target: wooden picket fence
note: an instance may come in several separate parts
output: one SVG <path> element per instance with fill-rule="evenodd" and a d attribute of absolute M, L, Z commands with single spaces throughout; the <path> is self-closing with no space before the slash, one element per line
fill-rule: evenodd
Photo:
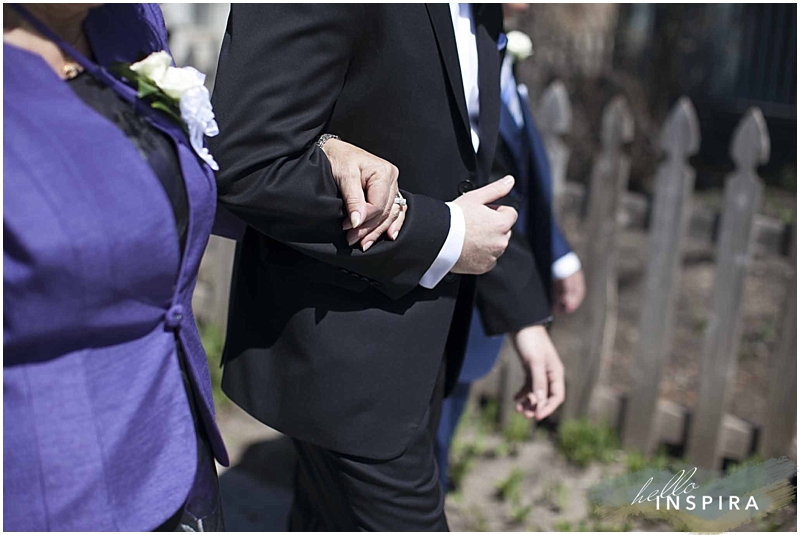
<path fill-rule="evenodd" d="M 571 113 L 567 89 L 557 80 L 546 89 L 534 111 L 553 167 L 556 212 L 563 212 L 567 206 L 587 206 L 582 232 L 587 295 L 576 319 L 581 328 L 571 335 L 580 337 L 578 356 L 564 361 L 567 368 L 567 397 L 561 417 L 587 417 L 608 423 L 620 433 L 623 446 L 650 454 L 660 444 L 682 446 L 688 458 L 699 467 L 719 467 L 723 457 L 741 460 L 757 452 L 767 456 L 789 455 L 796 459 L 796 264 L 795 227 L 758 215 L 763 187 L 755 168 L 768 162 L 770 145 L 765 121 L 759 109 L 752 108 L 740 119 L 729 149 L 736 168 L 726 179 L 722 214 L 691 208 L 695 172 L 687 161 L 700 147 L 700 133 L 694 107 L 688 98 L 679 99 L 661 129 L 660 146 L 666 156 L 658 168 L 652 200 L 626 191 L 631 162 L 625 148 L 634 138 L 633 118 L 624 97 L 616 97 L 606 106 L 600 129 L 601 149 L 596 156 L 590 178 L 588 204 L 583 186 L 565 181 L 570 148 L 561 137 L 570 131 Z M 725 413 L 736 374 L 744 280 L 755 247 L 760 253 L 787 256 L 787 279 L 775 281 L 786 286 L 778 343 L 770 362 L 770 392 L 765 421 L 754 424 Z M 715 284 L 699 363 L 697 407 L 692 411 L 658 396 L 662 370 L 672 350 L 675 303 L 682 265 L 681 247 L 687 235 L 704 238 L 716 244 Z M 622 226 L 649 232 L 649 246 L 642 294 L 638 344 L 630 371 L 630 388 L 623 396 L 602 381 L 614 347 L 617 318 L 617 278 L 618 238 Z M 505 344 L 497 371 L 475 386 L 474 396 L 495 397 L 500 401 L 502 422 L 508 422 L 514 406 L 512 397 L 521 384 L 521 370 L 510 343 Z"/>

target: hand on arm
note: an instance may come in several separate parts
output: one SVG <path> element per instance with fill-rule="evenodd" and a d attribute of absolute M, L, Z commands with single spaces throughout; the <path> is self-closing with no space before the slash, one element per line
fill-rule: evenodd
<path fill-rule="evenodd" d="M 522 413 L 527 419 L 534 418 L 541 420 L 552 414 L 565 399 L 564 367 L 545 327 L 541 325 L 535 325 L 521 329 L 513 335 L 512 339 L 525 372 L 525 382 L 522 388 L 515 396 L 517 403 L 516 411 Z"/>
<path fill-rule="evenodd" d="M 363 163 L 374 158 L 353 146 L 328 140 L 321 150 L 315 142 L 326 131 L 366 24 L 364 5 L 346 4 L 233 4 L 220 58 L 213 99 L 221 134 L 209 141 L 221 169 L 217 177 L 220 204 L 257 232 L 312 258 L 367 278 L 375 289 L 396 300 L 414 289 L 445 243 L 450 225 L 450 211 L 444 201 L 403 191 L 409 210 L 392 212 L 396 185 L 396 172 L 362 173 L 368 166 L 347 167 L 335 177 L 332 167 L 348 161 L 344 149 Z M 343 196 L 358 205 L 364 197 L 361 226 L 348 236 L 343 231 L 343 220 L 350 220 L 353 211 L 341 201 Z M 360 241 L 364 250 L 348 246 L 348 239 Z M 390 169 L 382 159 L 374 168 Z M 374 217 L 366 202 L 383 215 Z M 375 239 L 382 233 L 388 233 L 391 239 Z"/>
<path fill-rule="evenodd" d="M 398 189 L 397 183 L 399 171 L 393 164 L 355 146 L 338 139 L 329 139 L 322 148 L 330 163 L 332 175 L 342 195 L 348 215 L 343 226 L 347 233 L 347 239 L 349 246 L 359 242 L 363 250 L 367 251 L 382 234 L 386 233 L 390 240 L 396 240 L 405 219 L 406 206 L 400 206 L 394 202 Z"/>

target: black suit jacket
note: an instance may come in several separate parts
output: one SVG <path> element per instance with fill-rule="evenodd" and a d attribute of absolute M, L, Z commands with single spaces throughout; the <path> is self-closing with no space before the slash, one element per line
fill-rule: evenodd
<path fill-rule="evenodd" d="M 475 292 L 475 278 L 450 275 L 430 291 L 417 284 L 438 254 L 450 229 L 448 202 L 468 188 L 488 182 L 499 120 L 499 55 L 496 42 L 503 22 L 498 5 L 474 9 L 479 60 L 481 147 L 477 156 L 473 152 L 453 30 L 448 5 L 339 5 L 233 4 L 220 57 L 213 101 L 221 132 L 210 147 L 219 163 L 219 201 L 251 226 L 237 249 L 224 364 L 223 390 L 253 416 L 289 435 L 339 452 L 373 458 L 390 458 L 402 453 L 428 406 L 443 353 L 447 353 L 450 383 L 457 377 Z M 327 131 L 395 164 L 400 170 L 399 183 L 409 205 L 405 224 L 396 242 L 380 240 L 366 253 L 345 244 L 343 205 L 323 151 L 314 144 Z M 546 303 L 533 299 L 509 315 L 509 327 L 536 322 L 548 315 Z M 507 289 L 531 295 L 529 274 L 520 275 L 510 265 L 502 274 Z"/>

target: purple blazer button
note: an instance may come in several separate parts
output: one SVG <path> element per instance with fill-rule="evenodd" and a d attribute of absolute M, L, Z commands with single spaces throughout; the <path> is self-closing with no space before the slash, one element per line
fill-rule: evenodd
<path fill-rule="evenodd" d="M 179 304 L 172 306 L 165 315 L 165 322 L 168 329 L 176 330 L 180 325 L 183 318 L 183 312 L 184 314 L 183 306 Z"/>

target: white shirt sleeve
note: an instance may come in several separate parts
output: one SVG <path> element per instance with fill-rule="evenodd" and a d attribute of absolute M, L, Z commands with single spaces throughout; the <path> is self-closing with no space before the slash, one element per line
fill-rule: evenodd
<path fill-rule="evenodd" d="M 559 280 L 565 279 L 577 272 L 582 268 L 581 263 L 577 255 L 573 252 L 570 252 L 553 262 L 552 267 L 552 275 L 554 279 Z"/>
<path fill-rule="evenodd" d="M 461 207 L 454 203 L 446 203 L 450 210 L 450 228 L 446 239 L 438 255 L 421 279 L 419 283 L 422 287 L 429 289 L 433 289 L 455 265 L 460 258 L 464 242 L 466 228 L 464 216 Z"/>

